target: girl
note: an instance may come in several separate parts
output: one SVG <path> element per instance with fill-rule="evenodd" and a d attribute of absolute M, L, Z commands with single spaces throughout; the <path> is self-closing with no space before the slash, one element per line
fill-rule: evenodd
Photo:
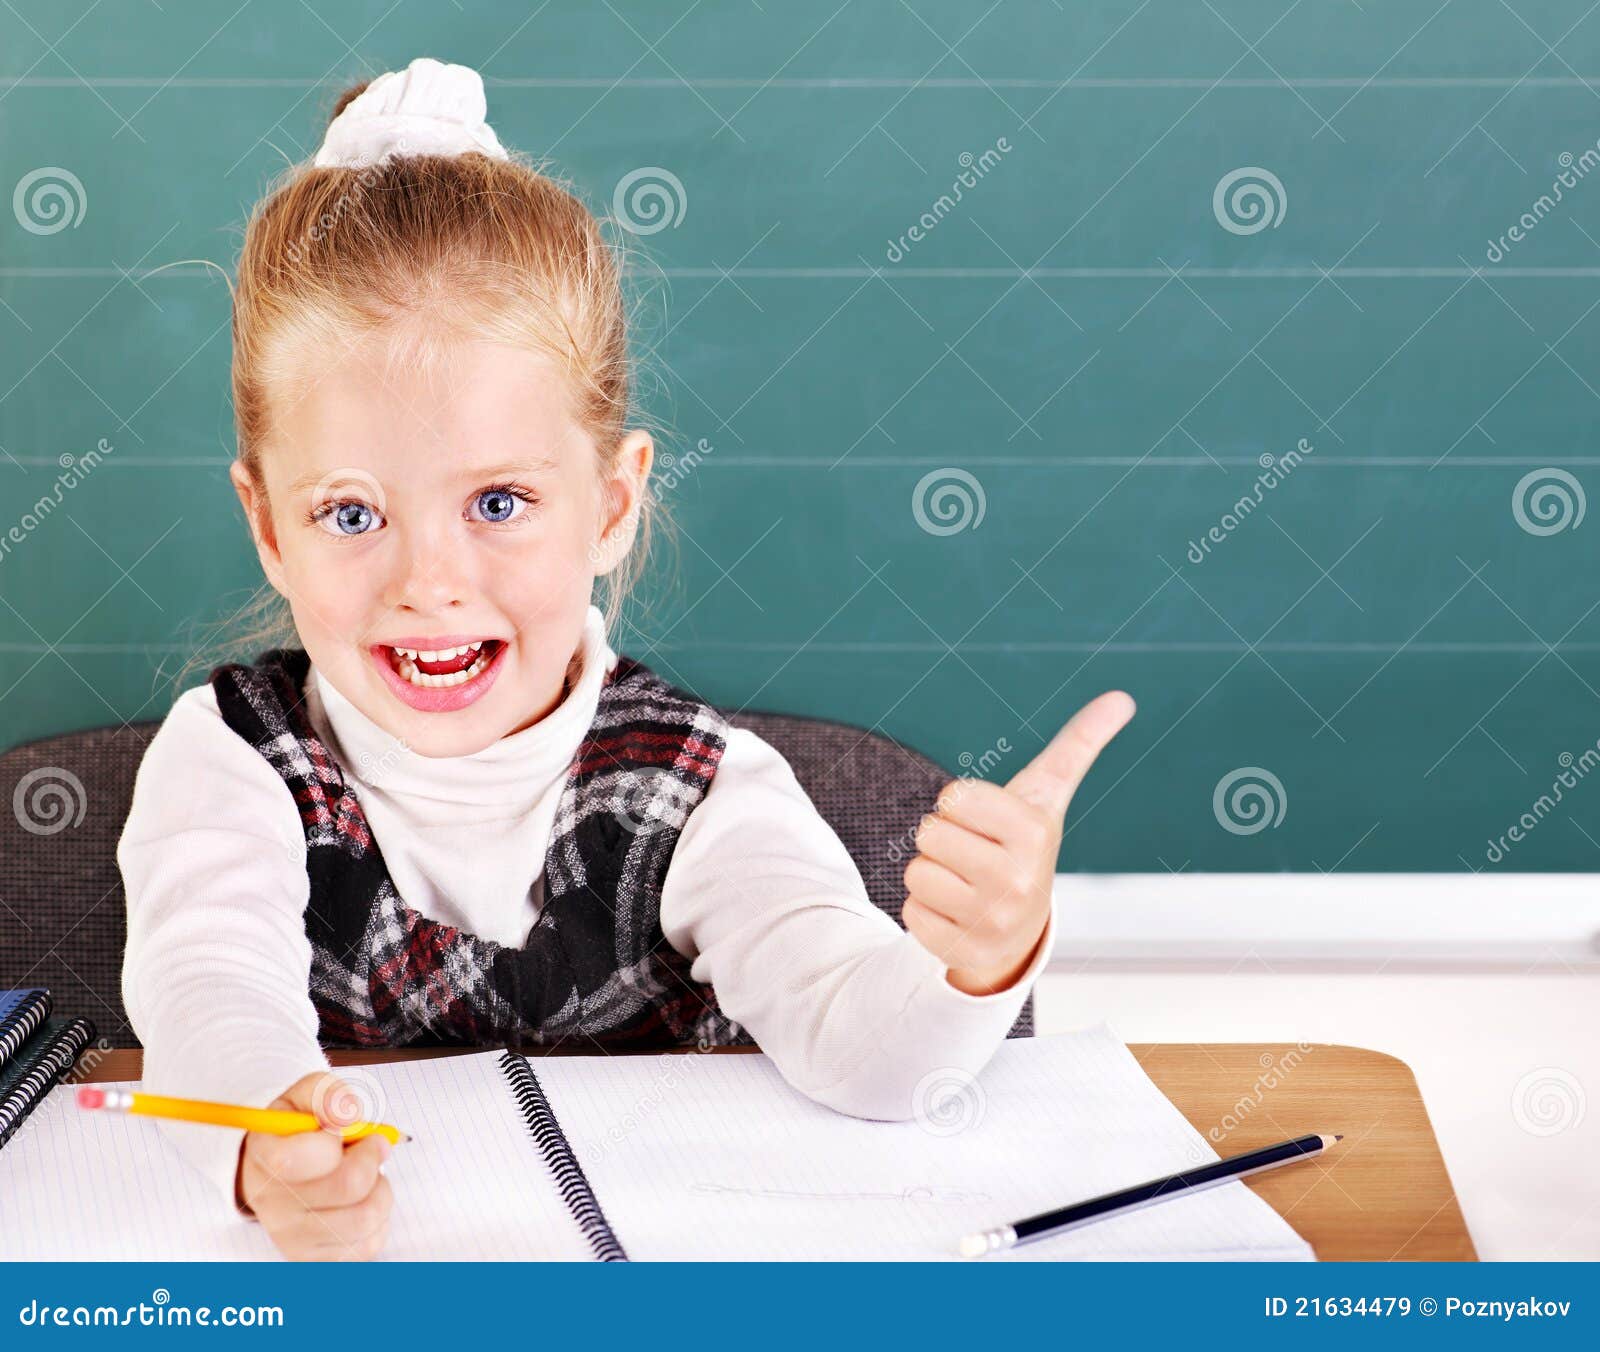
<path fill-rule="evenodd" d="M 870 902 L 854 863 L 772 747 L 608 645 L 597 581 L 613 609 L 639 568 L 651 516 L 652 437 L 628 426 L 630 378 L 619 271 L 594 219 L 569 191 L 506 152 L 486 122 L 482 83 L 473 71 L 422 59 L 344 95 L 317 155 L 257 206 L 243 241 L 233 309 L 236 486 L 267 580 L 287 606 L 298 641 L 222 667 L 178 699 L 143 760 L 118 854 L 129 906 L 123 994 L 155 1092 L 312 1111 L 333 1125 L 350 1087 L 332 1075 L 322 1045 L 490 1044 L 514 1037 L 590 1050 L 756 1041 L 795 1088 L 840 1111 L 905 1119 L 933 1072 L 976 1074 L 1006 1035 L 1051 947 L 1051 882 L 1070 791 L 1133 710 L 1125 694 L 1101 696 L 1007 786 L 955 780 L 919 829 L 901 930 Z M 286 1138 L 164 1123 L 217 1189 L 293 1257 L 369 1257 L 380 1250 L 392 1201 L 379 1137 L 345 1150 L 333 1132 Z"/>

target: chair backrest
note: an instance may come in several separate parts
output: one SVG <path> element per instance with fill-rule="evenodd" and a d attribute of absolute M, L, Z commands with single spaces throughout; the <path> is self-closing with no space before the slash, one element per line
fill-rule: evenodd
<path fill-rule="evenodd" d="M 111 1047 L 137 1046 L 120 997 L 120 974 L 126 930 L 125 899 L 114 851 L 129 809 L 137 766 L 160 722 L 142 722 L 56 736 L 24 744 L 0 755 L 0 793 L 13 809 L 0 814 L 0 988 L 47 986 L 55 993 L 57 1012 L 88 1015 Z M 746 711 L 730 718 L 772 744 L 791 763 L 797 779 L 856 861 L 872 901 L 899 923 L 904 865 L 914 852 L 911 835 L 949 777 L 936 763 L 885 736 L 823 719 Z M 1034 1028 L 1031 995 L 1008 1036 L 1031 1036 Z"/>

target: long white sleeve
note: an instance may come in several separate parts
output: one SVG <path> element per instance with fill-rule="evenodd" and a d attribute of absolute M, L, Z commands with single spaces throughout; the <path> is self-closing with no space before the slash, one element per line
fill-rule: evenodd
<path fill-rule="evenodd" d="M 121 990 L 132 1026 L 144 1048 L 144 1086 L 153 1093 L 265 1106 L 303 1075 L 329 1066 L 318 1042 L 316 1014 L 308 993 L 310 953 L 303 917 L 308 898 L 304 836 L 289 789 L 264 758 L 223 723 L 200 689 L 180 698 L 148 748 L 137 775 L 132 804 L 116 853 L 127 893 L 128 929 Z M 163 1121 L 160 1127 L 232 1204 L 242 1130 Z"/>
<path fill-rule="evenodd" d="M 663 889 L 660 918 L 667 940 L 715 990 L 723 1011 L 748 1029 L 790 1083 L 819 1102 L 864 1118 L 906 1118 L 919 1112 L 918 1087 L 978 1073 L 1002 1042 L 1050 953 L 1054 917 L 1026 973 L 1008 990 L 978 998 L 949 985 L 944 965 L 870 902 L 855 863 L 800 787 L 782 754 L 747 730 L 732 729 L 713 783 L 679 838 Z M 224 723 L 209 685 L 182 695 L 145 754 L 118 853 L 129 905 L 122 995 L 145 1050 L 145 1080 L 153 1092 L 265 1105 L 307 1073 L 328 1068 L 308 990 L 311 952 L 303 921 L 309 896 L 304 832 L 292 794 L 271 764 Z M 504 944 L 521 944 L 537 914 L 539 870 L 570 761 L 592 720 L 608 652 L 598 610 L 591 615 L 582 683 L 552 715 L 474 755 L 429 760 L 398 743 L 322 680 L 308 684 L 306 707 L 355 787 L 400 895 L 423 914 Z M 164 1122 L 181 1149 L 231 1200 L 241 1132 Z"/>
<path fill-rule="evenodd" d="M 663 890 L 660 918 L 672 947 L 693 959 L 692 976 L 712 984 L 723 1012 L 745 1026 L 791 1084 L 817 1101 L 855 1116 L 901 1120 L 926 1109 L 929 1080 L 975 1075 L 1000 1046 L 1048 957 L 1054 934 L 1054 915 L 1028 968 L 1012 987 L 986 996 L 972 996 L 948 984 L 945 965 L 871 902 L 851 855 L 805 794 L 781 753 L 747 730 L 733 729 L 713 783 L 680 836 Z"/>

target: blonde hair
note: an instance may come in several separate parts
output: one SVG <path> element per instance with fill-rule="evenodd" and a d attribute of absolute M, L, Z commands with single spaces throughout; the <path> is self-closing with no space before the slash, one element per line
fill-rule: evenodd
<path fill-rule="evenodd" d="M 605 239 L 599 222 L 569 185 L 516 154 L 503 161 L 470 151 L 459 155 L 398 155 L 362 168 L 294 166 L 256 204 L 245 229 L 232 296 L 232 386 L 239 462 L 252 479 L 264 512 L 269 512 L 262 463 L 275 403 L 296 372 L 295 353 L 328 352 L 379 334 L 404 334 L 413 353 L 425 360 L 457 339 L 476 337 L 523 347 L 546 356 L 566 375 L 571 415 L 598 448 L 596 472 L 604 479 L 614 470 L 630 409 L 632 385 L 620 250 Z M 294 646 L 298 638 L 288 602 L 265 583 L 226 624 L 231 637 L 186 662 L 175 684 L 229 652 L 249 662 L 266 647 Z M 600 583 L 608 624 L 614 619 L 644 573 L 654 529 L 670 525 L 654 492 L 640 496 L 635 538 L 627 556 Z M 334 105 L 330 120 L 367 87 L 365 81 L 348 89 Z"/>

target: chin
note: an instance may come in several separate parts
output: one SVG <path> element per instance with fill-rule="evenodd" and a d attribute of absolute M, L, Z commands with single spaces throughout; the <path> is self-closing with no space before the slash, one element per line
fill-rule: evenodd
<path fill-rule="evenodd" d="M 498 726 L 484 730 L 474 729 L 458 724 L 449 728 L 439 726 L 439 716 L 422 715 L 420 727 L 410 726 L 390 730 L 398 737 L 402 739 L 411 751 L 422 757 L 442 759 L 472 755 L 492 745 L 505 735 L 504 729 Z M 474 718 L 473 724 L 478 725 L 482 721 Z M 458 716 L 449 716 L 453 720 Z"/>

